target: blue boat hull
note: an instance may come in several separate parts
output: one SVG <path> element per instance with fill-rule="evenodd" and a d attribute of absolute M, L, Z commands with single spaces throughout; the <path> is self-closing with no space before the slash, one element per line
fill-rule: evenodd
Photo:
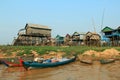
<path fill-rule="evenodd" d="M 68 60 L 60 62 L 49 63 L 45 63 L 31 62 L 27 62 L 29 61 L 23 62 L 24 69 L 25 67 L 26 69 L 30 67 L 35 68 L 41 68 L 54 67 L 62 65 L 67 64 L 71 62 L 74 62 L 76 58 L 75 56 L 74 58 L 72 58 Z"/>

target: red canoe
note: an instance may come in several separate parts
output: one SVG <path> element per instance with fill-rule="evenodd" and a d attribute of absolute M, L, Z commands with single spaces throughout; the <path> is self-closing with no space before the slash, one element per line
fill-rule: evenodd
<path fill-rule="evenodd" d="M 1 63 L 8 67 L 22 67 L 24 65 L 22 64 L 23 60 L 21 59 L 20 58 L 19 63 L 17 63 L 6 61 L 1 61 Z"/>

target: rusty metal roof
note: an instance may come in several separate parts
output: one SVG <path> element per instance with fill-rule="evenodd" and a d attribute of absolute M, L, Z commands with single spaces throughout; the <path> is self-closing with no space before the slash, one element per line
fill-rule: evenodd
<path fill-rule="evenodd" d="M 36 28 L 47 29 L 51 29 L 47 26 L 41 25 L 39 24 L 35 24 L 27 23 L 25 27 L 25 28 L 29 27 Z"/>

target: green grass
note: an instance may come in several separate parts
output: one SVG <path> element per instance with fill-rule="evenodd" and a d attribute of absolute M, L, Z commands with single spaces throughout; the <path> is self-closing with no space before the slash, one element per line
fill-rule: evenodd
<path fill-rule="evenodd" d="M 69 55 L 69 54 L 73 53 L 77 54 L 81 54 L 85 52 L 86 51 L 91 50 L 100 51 L 104 51 L 106 49 L 114 48 L 120 51 L 120 48 L 118 47 L 95 47 L 89 46 L 91 47 L 87 46 L 74 46 L 68 47 L 54 46 L 0 46 L 0 52 L 1 50 L 0 54 L 2 52 L 3 53 L 7 53 L 5 54 L 9 55 L 13 52 L 16 52 L 20 55 L 26 54 L 30 54 L 31 52 L 31 50 L 33 50 L 39 53 L 39 54 L 43 54 L 48 53 L 51 51 L 56 51 L 54 52 L 60 51 L 64 52 Z"/>

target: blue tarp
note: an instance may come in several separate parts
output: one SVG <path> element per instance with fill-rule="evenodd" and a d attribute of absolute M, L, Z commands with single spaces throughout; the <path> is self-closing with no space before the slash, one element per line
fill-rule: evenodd
<path fill-rule="evenodd" d="M 113 36 L 119 36 L 120 38 L 120 33 L 116 32 L 111 35 Z"/>
<path fill-rule="evenodd" d="M 104 36 L 101 38 L 101 42 L 102 41 L 110 42 L 110 39 Z"/>

